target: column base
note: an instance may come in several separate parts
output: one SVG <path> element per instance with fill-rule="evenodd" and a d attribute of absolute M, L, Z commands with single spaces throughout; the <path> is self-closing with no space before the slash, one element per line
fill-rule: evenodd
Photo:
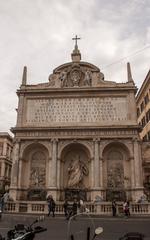
<path fill-rule="evenodd" d="M 105 192 L 104 188 L 99 188 L 101 187 L 97 188 L 93 188 L 91 192 L 91 201 L 97 202 L 98 201 L 104 201 L 105 197 Z"/>
<path fill-rule="evenodd" d="M 142 187 L 134 187 L 136 188 L 132 189 L 131 190 L 132 201 L 136 201 L 137 202 L 144 194 L 143 190 L 145 189 Z"/>
<path fill-rule="evenodd" d="M 18 200 L 17 199 L 17 187 L 11 187 L 9 190 L 9 198 L 13 200 L 14 201 Z"/>

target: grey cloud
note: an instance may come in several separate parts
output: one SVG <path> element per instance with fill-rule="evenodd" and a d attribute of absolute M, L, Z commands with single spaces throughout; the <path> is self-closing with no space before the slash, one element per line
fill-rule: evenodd
<path fill-rule="evenodd" d="M 84 0 L 38 0 L 36 1 L 32 0 L 28 1 L 22 0 L 13 0 L 9 1 L 0 1 L 0 25 L 1 33 L 0 50 L 1 54 L 0 56 L 1 74 L 0 76 L 1 88 L 4 94 L 0 95 L 1 104 L 0 109 L 1 116 L 0 127 L 0 131 L 6 131 L 11 127 L 15 125 L 16 119 L 17 97 L 15 93 L 21 82 L 23 65 L 28 65 L 28 82 L 33 84 L 47 81 L 48 75 L 52 72 L 54 68 L 63 63 L 71 60 L 70 55 L 74 44 L 71 39 L 75 34 L 79 34 L 82 39 L 79 43 L 79 47 L 82 55 L 82 60 L 90 62 L 102 68 L 107 80 L 118 81 L 122 82 L 126 80 L 126 62 L 131 61 L 133 72 L 133 76 L 138 86 L 140 86 L 149 69 L 149 62 L 150 48 L 134 56 L 131 56 L 117 64 L 106 67 L 105 66 L 129 55 L 149 44 L 150 44 L 150 36 L 149 17 L 150 5 L 149 0 L 128 0 L 124 1 L 120 0 L 92 0 L 88 1 Z"/>

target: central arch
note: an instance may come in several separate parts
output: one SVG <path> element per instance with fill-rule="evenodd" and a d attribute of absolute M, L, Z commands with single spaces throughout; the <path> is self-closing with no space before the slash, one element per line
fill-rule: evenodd
<path fill-rule="evenodd" d="M 63 189 L 64 190 L 65 198 L 68 198 L 70 200 L 82 198 L 82 199 L 87 200 L 87 191 L 88 191 L 90 187 L 91 169 L 91 163 L 90 159 L 91 159 L 90 153 L 87 147 L 80 143 L 71 143 L 64 147 L 62 151 L 61 156 L 61 178 L 60 176 L 61 182 L 61 189 Z"/>

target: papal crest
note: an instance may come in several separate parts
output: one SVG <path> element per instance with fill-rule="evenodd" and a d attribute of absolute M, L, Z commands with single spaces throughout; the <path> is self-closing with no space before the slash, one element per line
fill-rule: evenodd
<path fill-rule="evenodd" d="M 79 86 L 79 84 L 81 77 L 81 71 L 77 69 L 73 69 L 70 73 L 70 76 L 73 86 Z"/>

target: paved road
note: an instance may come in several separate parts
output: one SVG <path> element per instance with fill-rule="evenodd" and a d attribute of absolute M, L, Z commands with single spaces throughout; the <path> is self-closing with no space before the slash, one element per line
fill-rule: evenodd
<path fill-rule="evenodd" d="M 69 232 L 73 232 L 75 235 L 75 240 L 79 240 L 83 229 L 85 230 L 90 225 L 92 232 L 93 226 L 93 222 L 95 227 L 99 226 L 103 227 L 104 231 L 97 239 L 108 240 L 117 240 L 127 232 L 140 232 L 146 235 L 145 240 L 150 240 L 150 218 L 131 218 L 127 219 L 122 217 L 122 218 L 97 217 L 91 219 L 87 218 L 77 219 L 71 222 L 69 229 Z M 39 223 L 39 225 L 46 227 L 48 231 L 38 234 L 34 240 L 67 240 L 68 222 L 62 217 L 56 217 L 55 218 L 49 217 L 45 218 L 44 222 Z M 0 233 L 4 236 L 6 236 L 7 231 L 11 228 L 18 223 L 30 224 L 37 216 L 21 215 L 9 215 L 5 214 L 0 222 Z"/>

